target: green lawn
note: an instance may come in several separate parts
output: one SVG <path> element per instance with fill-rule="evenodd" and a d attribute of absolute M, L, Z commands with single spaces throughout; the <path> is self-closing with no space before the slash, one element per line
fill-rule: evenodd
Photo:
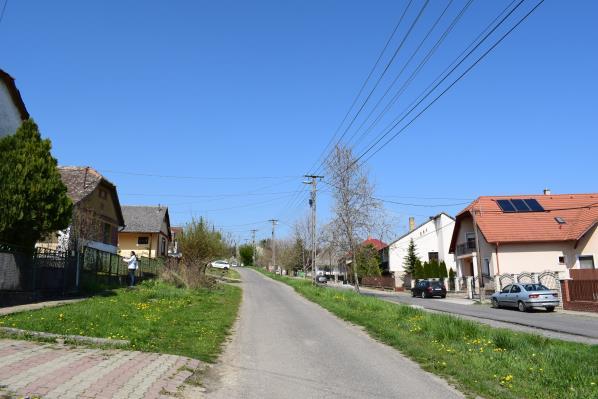
<path fill-rule="evenodd" d="M 257 269 L 262 273 L 291 286 L 300 294 L 327 309 L 343 319 L 364 327 L 371 336 L 394 347 L 421 365 L 424 369 L 444 377 L 466 393 L 489 398 L 576 398 L 581 399 L 598 398 L 598 345 L 593 346 L 550 339 L 541 336 L 500 329 L 446 315 L 432 314 L 408 306 L 389 303 L 375 298 L 359 295 L 352 291 L 344 291 L 314 286 L 308 281 L 279 276 Z"/>
<path fill-rule="evenodd" d="M 221 350 L 222 344 L 236 317 L 241 298 L 241 289 L 229 285 L 221 284 L 212 289 L 189 290 L 178 288 L 158 282 L 149 281 L 140 285 L 135 289 L 120 289 L 114 290 L 103 296 L 96 296 L 84 301 L 64 306 L 14 314 L 0 318 L 0 326 L 14 327 L 22 329 L 57 333 L 130 340 L 132 349 L 188 356 L 210 362 L 215 361 Z"/>

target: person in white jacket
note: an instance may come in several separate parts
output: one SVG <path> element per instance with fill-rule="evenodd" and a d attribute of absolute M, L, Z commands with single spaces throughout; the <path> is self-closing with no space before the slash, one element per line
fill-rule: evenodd
<path fill-rule="evenodd" d="M 129 287 L 133 287 L 135 284 L 135 273 L 138 267 L 138 261 L 136 255 L 134 251 L 131 251 L 131 255 L 129 258 L 123 258 L 123 261 L 127 263 L 128 264 L 128 268 L 130 283 Z"/>

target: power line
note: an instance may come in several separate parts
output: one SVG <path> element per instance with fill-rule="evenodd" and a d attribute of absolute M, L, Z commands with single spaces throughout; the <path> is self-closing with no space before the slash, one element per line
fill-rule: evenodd
<path fill-rule="evenodd" d="M 341 122 L 319 156 L 309 170 L 312 170 L 318 163 L 321 158 L 324 157 L 328 150 L 328 148 L 333 142 L 341 128 L 347 119 L 371 78 L 374 72 L 378 66 L 382 58 L 403 20 L 413 0 L 410 0 L 405 8 L 387 41 L 370 71 L 368 75 L 363 83 Z"/>
<path fill-rule="evenodd" d="M 4 4 L 1 11 L 0 12 L 0 24 L 1 24 L 5 14 L 5 9 L 6 11 L 7 5 L 9 0 L 5 0 Z"/>
<path fill-rule="evenodd" d="M 512 32 L 536 10 L 545 0 L 541 0 L 510 29 L 496 42 L 486 51 L 470 66 L 456 79 L 435 98 L 422 110 L 402 128 L 365 159 L 364 163 L 370 159 L 393 140 L 402 132 L 405 130 L 439 99 L 464 77 L 482 60 L 508 36 Z M 385 137 L 410 113 L 426 99 L 463 61 L 463 60 L 454 67 L 448 75 L 435 85 L 433 89 L 413 107 L 405 117 L 401 118 L 401 120 L 394 124 L 392 128 L 381 137 L 353 162 L 357 162 L 365 156 L 369 152 Z M 500 26 L 505 19 L 509 17 L 525 0 L 521 0 L 513 10 L 507 14 L 499 24 L 487 34 L 485 38 L 469 52 L 466 58 L 474 51 L 478 48 L 481 43 Z"/>
<path fill-rule="evenodd" d="M 356 146 L 371 131 L 398 100 L 405 91 L 415 79 L 423 68 L 435 53 L 460 20 L 474 0 L 469 0 L 455 17 L 436 42 L 428 51 L 422 60 L 393 96 L 384 108 L 364 132 L 360 136 L 354 145 Z M 354 137 L 362 128 L 383 99 L 397 81 L 400 75 L 398 75 L 382 98 L 378 102 L 365 119 L 354 134 Z M 416 50 L 401 72 L 401 74 L 408 64 L 418 51 Z M 436 25 L 434 25 L 430 30 L 426 36 L 427 37 L 432 31 Z M 417 49 L 419 49 L 425 40 L 425 38 Z M 444 13 L 444 11 L 439 18 L 440 19 Z"/>
<path fill-rule="evenodd" d="M 294 179 L 302 176 L 193 176 L 171 175 L 164 175 L 148 173 L 134 172 L 119 171 L 109 170 L 101 170 L 102 173 L 109 173 L 127 175 L 136 176 L 151 177 L 173 179 L 187 179 L 210 180 L 261 180 Z"/>

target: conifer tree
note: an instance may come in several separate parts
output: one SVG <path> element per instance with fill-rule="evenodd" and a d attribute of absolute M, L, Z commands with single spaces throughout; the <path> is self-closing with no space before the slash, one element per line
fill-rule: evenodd
<path fill-rule="evenodd" d="M 34 248 L 35 243 L 48 234 L 65 228 L 69 225 L 72 214 L 72 201 L 68 198 L 66 188 L 62 182 L 57 167 L 57 160 L 51 156 L 51 143 L 49 139 L 42 139 L 37 126 L 32 120 L 27 120 L 17 129 L 16 133 L 0 139 L 0 242 L 22 246 L 30 250 Z"/>

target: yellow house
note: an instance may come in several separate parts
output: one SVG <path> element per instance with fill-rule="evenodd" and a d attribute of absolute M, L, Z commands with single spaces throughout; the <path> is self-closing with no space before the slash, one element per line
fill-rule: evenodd
<path fill-rule="evenodd" d="M 65 166 L 58 167 L 62 182 L 66 185 L 68 197 L 72 200 L 74 207 L 71 225 L 65 230 L 50 235 L 36 245 L 51 249 L 59 248 L 66 250 L 74 244 L 83 247 L 88 247 L 111 253 L 117 253 L 118 228 L 123 226 L 124 222 L 118 197 L 116 186 L 91 167 Z"/>
<path fill-rule="evenodd" d="M 118 233 L 118 242 L 119 254 L 123 256 L 128 256 L 132 250 L 139 256 L 154 258 L 167 256 L 169 244 L 171 239 L 171 229 L 168 211 L 168 208 L 164 206 L 123 206 L 122 209 L 125 225 Z"/>

